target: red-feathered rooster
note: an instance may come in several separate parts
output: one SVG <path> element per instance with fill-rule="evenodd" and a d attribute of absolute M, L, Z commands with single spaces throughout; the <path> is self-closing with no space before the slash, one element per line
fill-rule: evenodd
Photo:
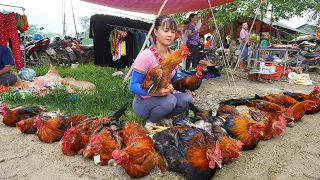
<path fill-rule="evenodd" d="M 288 92 L 284 92 L 285 95 L 292 97 L 298 101 L 300 102 L 304 101 L 309 100 L 315 101 L 317 105 L 317 107 L 313 107 L 312 109 L 307 111 L 306 114 L 312 114 L 317 113 L 320 109 L 320 88 L 319 86 L 315 86 L 313 91 L 309 94 L 298 93 Z"/>
<path fill-rule="evenodd" d="M 127 128 L 125 127 L 121 130 L 124 138 L 124 142 L 125 147 L 122 149 L 117 149 L 112 152 L 112 155 L 117 164 L 121 165 L 129 176 L 135 178 L 140 178 L 146 176 L 157 164 L 163 173 L 164 169 L 164 164 L 162 159 L 157 153 L 154 149 L 152 140 L 146 133 L 148 132 L 142 125 L 136 126 L 130 123 L 128 123 L 124 126 L 131 126 Z"/>
<path fill-rule="evenodd" d="M 239 140 L 243 143 L 244 143 L 243 149 L 245 150 L 249 150 L 255 148 L 259 142 L 263 135 L 263 130 L 265 129 L 265 125 L 261 122 L 257 122 L 255 121 L 251 118 L 245 115 L 242 115 L 233 107 L 225 105 L 218 108 L 217 115 L 225 119 L 224 127 L 228 132 L 229 135 L 235 139 Z"/>
<path fill-rule="evenodd" d="M 15 127 L 17 122 L 39 115 L 40 113 L 44 111 L 42 108 L 38 107 L 19 108 L 12 110 L 10 110 L 5 104 L 1 104 L 3 105 L 0 108 L 0 112 L 2 113 L 3 119 L 3 123 L 8 126 L 13 127 Z"/>
<path fill-rule="evenodd" d="M 158 133 L 153 136 L 154 141 L 154 146 L 156 150 L 166 161 L 167 166 L 168 170 L 179 172 L 183 174 L 187 180 L 202 180 L 209 179 L 215 174 L 215 170 L 222 167 L 222 157 L 220 147 L 220 142 L 214 140 L 212 136 L 205 131 L 199 128 L 187 126 L 175 126 L 159 133 Z"/>
<path fill-rule="evenodd" d="M 186 58 L 189 53 L 189 49 L 185 45 L 181 45 L 181 49 L 177 50 L 172 53 L 160 64 L 152 69 L 148 72 L 147 73 L 145 78 L 142 84 L 141 83 L 141 88 L 145 90 L 149 94 L 151 94 L 161 89 L 169 89 L 173 94 L 174 90 L 174 89 L 171 83 L 171 76 L 172 72 L 178 65 L 181 62 L 182 58 Z"/>
<path fill-rule="evenodd" d="M 202 70 L 200 66 L 201 65 L 197 65 L 196 69 L 197 69 L 196 73 L 193 75 L 192 76 L 178 79 L 174 82 L 173 83 L 174 90 L 175 89 L 179 91 L 183 91 L 188 90 L 193 91 L 198 90 L 202 83 Z"/>
<path fill-rule="evenodd" d="M 46 143 L 52 143 L 58 141 L 62 138 L 65 131 L 72 126 L 76 125 L 82 121 L 87 118 L 87 116 L 81 115 L 73 115 L 67 116 L 61 115 L 57 117 L 44 120 L 39 116 L 34 120 L 35 125 L 36 123 L 37 129 L 37 133 L 36 133 L 40 140 Z"/>

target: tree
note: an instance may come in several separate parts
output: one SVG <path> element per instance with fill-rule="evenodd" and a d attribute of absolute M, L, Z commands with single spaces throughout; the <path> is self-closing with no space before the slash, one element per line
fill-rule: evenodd
<path fill-rule="evenodd" d="M 318 23 L 320 19 L 320 9 L 319 0 L 266 0 L 263 1 L 260 9 L 260 13 L 258 17 L 260 19 L 265 18 L 269 10 L 273 9 L 273 16 L 277 22 L 280 19 L 289 19 L 295 16 L 303 16 L 309 14 L 312 19 L 318 18 Z M 228 3 L 214 8 L 214 12 L 218 23 L 218 25 L 222 26 L 226 25 L 230 25 L 231 35 L 231 39 L 236 39 L 237 35 L 237 27 L 240 17 L 249 17 L 254 18 L 256 8 L 259 6 L 260 0 L 235 0 L 234 2 Z M 211 9 L 206 9 L 198 12 L 201 14 L 211 13 Z M 303 12 L 308 12 L 306 14 Z"/>
<path fill-rule="evenodd" d="M 82 44 L 86 45 L 84 44 L 92 44 L 93 42 L 93 40 L 89 38 L 90 26 L 90 18 L 87 16 L 81 16 L 83 17 L 79 17 L 78 21 L 82 27 L 82 29 L 85 31 L 81 33 L 80 37 L 83 38 L 82 43 Z"/>

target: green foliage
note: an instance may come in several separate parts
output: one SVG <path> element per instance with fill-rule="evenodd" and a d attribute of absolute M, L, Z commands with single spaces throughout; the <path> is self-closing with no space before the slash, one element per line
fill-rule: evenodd
<path fill-rule="evenodd" d="M 177 24 L 183 24 L 185 20 L 186 22 L 187 18 L 187 13 L 181 13 L 177 14 L 174 14 L 170 15 L 175 21 Z"/>
<path fill-rule="evenodd" d="M 95 84 L 97 89 L 95 93 L 91 94 L 85 94 L 77 92 L 73 93 L 69 93 L 62 89 L 58 89 L 42 97 L 40 96 L 32 96 L 24 98 L 16 92 L 12 92 L 9 94 L 4 94 L 0 97 L 6 103 L 13 105 L 21 105 L 25 106 L 40 105 L 51 111 L 55 111 L 59 110 L 64 113 L 81 114 L 96 116 L 104 116 L 110 114 L 125 103 L 129 102 L 130 104 L 127 112 L 123 119 L 129 119 L 137 122 L 141 122 L 141 119 L 136 116 L 132 110 L 131 105 L 134 95 L 128 91 L 128 83 L 123 83 L 121 78 L 117 77 L 112 77 L 111 74 L 116 70 L 111 68 L 99 67 L 92 65 L 83 65 L 76 68 L 72 68 L 56 67 L 57 70 L 62 77 L 72 77 L 79 80 L 89 81 Z M 48 66 L 43 66 L 39 67 L 32 67 L 39 76 L 46 74 L 49 68 Z M 78 97 L 76 98 L 72 100 L 72 97 Z"/>
<path fill-rule="evenodd" d="M 79 36 L 83 38 L 82 42 L 84 45 L 89 44 L 93 44 L 93 40 L 89 38 L 90 26 L 90 17 L 86 16 L 81 16 L 83 17 L 79 17 L 78 21 L 84 30 L 84 32 Z"/>

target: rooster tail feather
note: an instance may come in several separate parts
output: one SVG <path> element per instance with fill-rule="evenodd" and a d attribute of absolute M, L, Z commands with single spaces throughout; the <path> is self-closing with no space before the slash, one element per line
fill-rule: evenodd
<path fill-rule="evenodd" d="M 125 115 L 125 111 L 127 110 L 129 103 L 128 101 L 127 103 L 125 103 L 122 107 L 112 114 L 109 116 L 115 117 L 113 118 L 119 119 L 124 113 Z"/>
<path fill-rule="evenodd" d="M 254 99 L 249 99 L 252 100 L 258 100 L 256 99 L 262 100 L 262 97 L 256 94 L 255 93 Z"/>

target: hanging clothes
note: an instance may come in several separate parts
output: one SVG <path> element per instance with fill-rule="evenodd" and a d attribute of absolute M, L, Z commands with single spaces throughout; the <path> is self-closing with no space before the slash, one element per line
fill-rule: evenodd
<path fill-rule="evenodd" d="M 22 59 L 22 54 L 20 48 L 20 40 L 19 40 L 17 24 L 16 15 L 15 13 L 4 14 L 0 12 L 0 44 L 7 46 L 8 40 L 11 40 L 12 46 L 12 50 L 11 48 L 15 61 L 16 69 L 19 70 L 24 66 Z"/>
<path fill-rule="evenodd" d="M 94 57 L 95 65 L 112 67 L 115 68 L 124 68 L 131 65 L 138 54 L 135 36 L 132 30 L 126 29 L 127 36 L 123 37 L 121 43 L 121 55 L 123 55 L 125 50 L 125 56 L 121 56 L 120 60 L 113 61 L 112 47 L 112 43 L 110 43 L 110 35 L 113 30 L 115 30 L 115 26 L 125 26 L 135 29 L 140 29 L 145 31 L 149 30 L 152 24 L 143 22 L 138 20 L 135 20 L 113 16 L 105 15 L 93 15 L 90 19 L 90 30 L 89 37 L 94 39 Z M 124 46 L 122 42 L 125 42 L 125 48 L 122 46 Z M 107 25 L 112 23 L 113 26 Z M 120 46 L 118 49 L 120 50 Z"/>
<path fill-rule="evenodd" d="M 20 15 L 21 27 L 20 29 L 19 27 L 19 31 L 22 33 L 28 30 L 29 27 L 27 17 L 26 15 Z"/>

